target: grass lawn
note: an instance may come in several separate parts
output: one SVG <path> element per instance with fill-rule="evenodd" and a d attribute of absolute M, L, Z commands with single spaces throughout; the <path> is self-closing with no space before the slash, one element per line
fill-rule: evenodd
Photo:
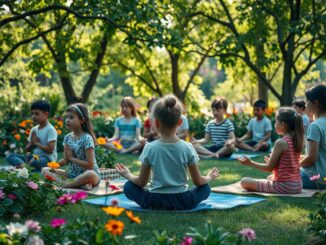
<path fill-rule="evenodd" d="M 189 227 L 203 228 L 205 222 L 210 221 L 216 226 L 223 227 L 228 231 L 232 232 L 236 232 L 243 228 L 250 227 L 256 231 L 257 239 L 251 244 L 308 244 L 312 237 L 304 231 L 308 223 L 308 214 L 317 210 L 316 198 L 267 197 L 265 201 L 254 205 L 235 208 L 228 210 L 203 211 L 194 213 L 156 212 L 139 212 L 134 213 L 142 219 L 141 225 L 129 224 L 127 218 L 122 217 L 126 224 L 124 232 L 124 235 L 135 234 L 137 238 L 124 242 L 123 244 L 142 244 L 153 244 L 154 239 L 153 230 L 167 230 L 170 237 L 174 235 L 180 237 L 186 232 L 190 231 Z M 211 160 L 201 160 L 199 164 L 202 173 L 206 173 L 208 169 L 217 166 L 221 171 L 221 176 L 210 185 L 215 186 L 229 184 L 237 181 L 242 177 L 247 176 L 259 178 L 264 178 L 269 174 L 261 172 L 250 167 L 242 166 L 235 161 Z M 99 217 L 102 223 L 106 222 L 108 216 L 97 206 L 85 205 L 73 207 L 65 213 L 51 213 L 42 215 L 42 217 L 30 217 L 46 223 L 53 217 L 64 217 L 68 219 L 74 219 L 80 216 L 84 210 L 91 219 Z M 139 164 L 137 161 L 137 156 L 131 155 L 122 156 L 117 156 L 119 162 L 123 163 L 130 167 L 134 174 L 139 170 Z M 264 157 L 259 157 L 255 159 L 262 161 Z M 0 158 L 0 163 L 4 162 L 4 158 Z"/>

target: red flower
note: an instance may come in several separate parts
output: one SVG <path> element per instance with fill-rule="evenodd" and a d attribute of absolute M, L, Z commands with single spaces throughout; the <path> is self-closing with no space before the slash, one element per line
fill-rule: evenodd
<path fill-rule="evenodd" d="M 49 175 L 47 175 L 44 177 L 48 180 L 52 182 L 55 181 L 55 178 Z"/>

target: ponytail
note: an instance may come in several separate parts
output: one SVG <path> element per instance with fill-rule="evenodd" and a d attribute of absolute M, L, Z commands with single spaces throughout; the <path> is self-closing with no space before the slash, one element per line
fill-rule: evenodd
<path fill-rule="evenodd" d="M 294 136 L 294 147 L 296 151 L 300 152 L 303 150 L 304 142 L 304 129 L 302 116 L 300 114 L 296 113 L 295 115 L 295 119 Z"/>

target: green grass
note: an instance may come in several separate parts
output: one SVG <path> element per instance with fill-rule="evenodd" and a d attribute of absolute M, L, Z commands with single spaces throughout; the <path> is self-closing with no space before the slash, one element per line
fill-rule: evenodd
<path fill-rule="evenodd" d="M 188 227 L 195 227 L 201 230 L 205 222 L 210 221 L 217 226 L 222 227 L 231 232 L 236 232 L 243 228 L 250 227 L 256 231 L 257 239 L 251 244 L 305 244 L 311 242 L 311 236 L 304 231 L 308 223 L 308 213 L 317 211 L 317 200 L 313 198 L 270 197 L 269 197 L 267 197 L 266 201 L 253 205 L 235 208 L 228 210 L 221 210 L 205 211 L 193 213 L 157 212 L 136 212 L 135 214 L 140 217 L 142 221 L 141 225 L 130 224 L 126 218 L 122 217 L 126 224 L 125 228 L 124 235 L 136 234 L 138 237 L 133 240 L 134 244 L 153 244 L 153 231 L 157 230 L 161 231 L 166 229 L 169 235 L 180 237 L 186 232 L 190 231 Z M 199 164 L 202 173 L 206 173 L 209 168 L 216 166 L 221 170 L 221 176 L 211 184 L 214 186 L 228 184 L 239 180 L 242 177 L 247 176 L 259 178 L 265 178 L 267 174 L 254 169 L 250 167 L 242 166 L 235 161 L 209 160 L 202 160 Z M 87 205 L 73 207 L 65 213 L 58 214 L 53 211 L 40 217 L 30 217 L 47 223 L 52 217 L 64 217 L 69 220 L 74 219 L 79 216 L 85 211 L 91 219 L 98 216 L 103 223 L 106 222 L 107 216 L 99 207 Z M 133 173 L 137 173 L 139 169 L 139 162 L 137 162 L 137 156 L 132 155 L 122 156 L 117 156 L 119 162 L 123 163 L 130 167 Z M 262 161 L 262 156 L 255 159 Z M 122 244 L 130 244 L 129 240 Z M 0 162 L 4 161 L 3 157 Z"/>

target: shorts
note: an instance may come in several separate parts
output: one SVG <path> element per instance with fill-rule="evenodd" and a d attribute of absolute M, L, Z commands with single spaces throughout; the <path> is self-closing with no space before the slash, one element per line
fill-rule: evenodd
<path fill-rule="evenodd" d="M 269 145 L 268 142 L 266 147 L 265 145 L 260 147 L 259 150 L 260 151 L 267 152 L 270 148 L 270 143 Z M 259 142 L 253 141 L 249 141 L 244 143 L 246 143 L 246 144 L 252 147 L 253 147 Z"/>
<path fill-rule="evenodd" d="M 257 190 L 260 192 L 270 193 L 287 194 L 296 194 L 301 192 L 302 190 L 302 182 L 281 182 L 269 180 L 259 180 L 257 184 Z"/>
<path fill-rule="evenodd" d="M 210 146 L 204 146 L 206 149 L 214 153 L 215 153 L 220 150 L 220 149 L 224 147 L 224 145 L 212 145 Z M 225 154 L 221 157 L 223 157 L 227 158 L 231 156 L 232 155 L 232 151 L 231 153 Z"/>

